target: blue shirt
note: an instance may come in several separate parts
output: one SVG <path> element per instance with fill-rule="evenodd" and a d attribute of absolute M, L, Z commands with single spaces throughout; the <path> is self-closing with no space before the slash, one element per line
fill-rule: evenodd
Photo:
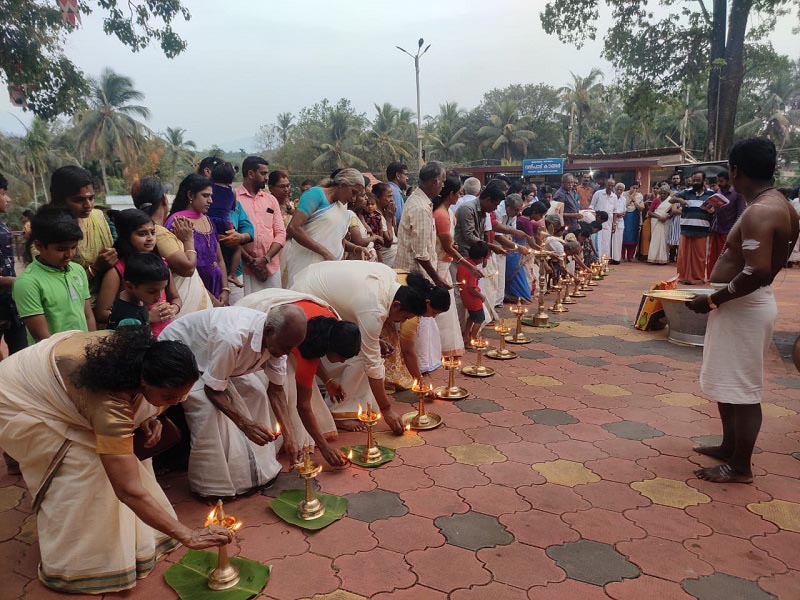
<path fill-rule="evenodd" d="M 298 203 L 296 210 L 304 213 L 307 217 L 311 217 L 313 213 L 317 212 L 321 208 L 329 206 L 330 204 L 324 191 L 321 187 L 315 186 L 303 193 Z"/>
<path fill-rule="evenodd" d="M 396 223 L 400 224 L 405 199 L 398 185 L 393 182 L 389 182 L 389 186 L 390 186 L 392 190 L 393 200 L 395 204 L 396 208 L 395 216 L 396 218 Z"/>
<path fill-rule="evenodd" d="M 236 201 L 234 208 L 230 213 L 230 221 L 236 231 L 241 234 L 249 234 L 251 239 L 255 239 L 254 234 L 254 228 L 246 214 L 240 202 Z M 222 253 L 227 267 L 230 268 L 230 264 L 231 258 L 235 249 L 221 244 Z M 237 277 L 243 275 L 242 263 L 240 260 L 235 274 Z"/>

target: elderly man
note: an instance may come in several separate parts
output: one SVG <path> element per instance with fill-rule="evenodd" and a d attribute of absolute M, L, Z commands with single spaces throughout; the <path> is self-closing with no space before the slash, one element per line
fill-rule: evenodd
<path fill-rule="evenodd" d="M 254 229 L 254 240 L 244 246 L 248 259 L 245 263 L 244 272 L 244 295 L 263 289 L 281 287 L 281 271 L 278 255 L 286 242 L 286 231 L 279 201 L 271 194 L 264 191 L 270 171 L 266 159 L 255 156 L 246 157 L 242 164 L 243 183 L 235 191 L 237 200 L 242 206 Z"/>
<path fill-rule="evenodd" d="M 601 211 L 607 213 L 609 217 L 607 221 L 603 223 L 603 227 L 599 233 L 597 250 L 601 258 L 611 256 L 611 245 L 613 218 L 618 198 L 614 191 L 615 181 L 609 176 L 605 181 L 605 188 L 595 191 L 590 204 L 590 209 L 596 213 Z"/>
<path fill-rule="evenodd" d="M 402 434 L 403 426 L 400 417 L 393 409 L 384 387 L 385 370 L 380 335 L 385 322 L 400 323 L 415 316 L 434 316 L 449 309 L 450 295 L 446 289 L 433 286 L 429 281 L 420 275 L 410 274 L 407 279 L 407 285 L 401 285 L 396 272 L 382 264 L 363 261 L 327 261 L 309 266 L 299 274 L 292 289 L 315 297 L 335 310 L 341 319 L 356 323 L 361 333 L 361 353 L 341 364 L 334 364 L 323 358 L 322 363 L 328 375 L 339 381 L 346 395 L 345 399 L 328 397 L 333 416 L 340 428 L 352 428 L 359 402 L 364 407 L 367 401 L 377 403 L 385 421 L 395 434 Z"/>
<path fill-rule="evenodd" d="M 575 177 L 570 173 L 566 173 L 562 175 L 561 186 L 555 193 L 553 197 L 554 201 L 561 202 L 564 206 L 562 215 L 567 231 L 575 233 L 578 229 L 578 219 L 581 219 L 580 208 L 574 191 L 575 183 Z"/>
<path fill-rule="evenodd" d="M 269 314 L 244 307 L 215 308 L 188 314 L 172 322 L 159 336 L 160 340 L 182 341 L 194 351 L 202 375 L 190 392 L 183 406 L 191 435 L 191 450 L 188 475 L 192 491 L 204 497 L 232 497 L 263 486 L 276 476 L 281 467 L 275 457 L 273 442 L 277 436 L 270 428 L 269 404 L 283 431 L 285 451 L 294 459 L 298 452 L 287 417 L 283 384 L 286 374 L 284 356 L 304 340 L 306 333 L 306 316 L 300 308 L 290 305 L 276 309 Z M 267 389 L 254 373 L 264 370 L 269 382 Z"/>
<path fill-rule="evenodd" d="M 782 195 L 773 186 L 777 155 L 775 145 L 768 138 L 752 138 L 737 142 L 731 150 L 728 159 L 731 181 L 749 205 L 731 230 L 723 253 L 710 276 L 711 285 L 717 289 L 710 295 L 699 295 L 689 302 L 689 308 L 699 313 L 710 313 L 706 330 L 700 384 L 705 396 L 717 402 L 722 424 L 723 438 L 720 446 L 694 448 L 697 452 L 722 461 L 719 465 L 699 469 L 694 473 L 701 479 L 718 483 L 750 483 L 753 479 L 751 459 L 762 421 L 761 400 L 764 376 L 764 357 L 770 346 L 777 308 L 771 284 L 784 265 L 798 237 L 798 216 Z"/>
<path fill-rule="evenodd" d="M 625 184 L 621 182 L 615 184 L 614 188 L 615 200 L 613 215 L 611 215 L 612 225 L 612 239 L 610 260 L 611 264 L 617 265 L 621 263 L 625 224 L 624 219 L 627 207 L 627 200 L 624 195 L 625 189 Z"/>
<path fill-rule="evenodd" d="M 444 165 L 437 161 L 430 161 L 421 168 L 419 174 L 419 185 L 406 200 L 397 231 L 398 245 L 394 268 L 411 272 L 421 268 L 430 280 L 437 285 L 448 287 L 440 278 L 437 273 L 436 234 L 432 211 L 432 202 L 442 189 L 446 175 Z"/>

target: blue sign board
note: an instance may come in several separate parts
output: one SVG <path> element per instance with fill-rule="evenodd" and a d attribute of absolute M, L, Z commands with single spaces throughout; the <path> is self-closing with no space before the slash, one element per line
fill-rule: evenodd
<path fill-rule="evenodd" d="M 547 158 L 545 159 L 524 159 L 522 163 L 522 176 L 549 175 L 558 175 L 563 173 L 564 158 Z"/>

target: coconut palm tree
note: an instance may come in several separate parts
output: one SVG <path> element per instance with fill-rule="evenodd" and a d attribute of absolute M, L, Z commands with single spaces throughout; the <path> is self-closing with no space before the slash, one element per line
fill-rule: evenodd
<path fill-rule="evenodd" d="M 289 112 L 285 112 L 277 114 L 277 121 L 275 126 L 275 130 L 280 138 L 282 145 L 286 145 L 290 138 L 294 130 L 294 126 L 293 122 L 295 117 Z"/>
<path fill-rule="evenodd" d="M 99 79 L 90 81 L 89 108 L 75 116 L 75 125 L 79 129 L 78 146 L 85 154 L 98 160 L 100 164 L 105 192 L 110 193 L 105 166 L 117 156 L 128 162 L 135 161 L 142 137 L 149 133 L 149 129 L 133 116 L 149 119 L 150 113 L 148 108 L 142 105 L 131 103 L 144 99 L 144 94 L 134 88 L 132 79 L 105 68 Z"/>
<path fill-rule="evenodd" d="M 415 150 L 408 137 L 412 113 L 406 109 L 398 109 L 389 103 L 385 103 L 381 106 L 375 104 L 376 116 L 367 135 L 367 140 L 375 147 L 378 157 L 377 164 L 384 164 L 402 158 L 410 158 L 414 156 Z"/>
<path fill-rule="evenodd" d="M 506 99 L 495 103 L 493 114 L 489 117 L 490 125 L 482 126 L 478 131 L 478 136 L 484 139 L 481 146 L 488 147 L 495 151 L 502 149 L 505 161 L 510 162 L 513 157 L 514 149 L 520 149 L 523 155 L 526 153 L 528 146 L 536 137 L 534 132 L 527 129 L 529 123 L 527 117 L 520 116 L 519 105 L 515 100 Z"/>
<path fill-rule="evenodd" d="M 467 128 L 461 125 L 466 110 L 458 107 L 457 102 L 446 102 L 439 105 L 439 114 L 434 117 L 427 116 L 429 127 L 426 133 L 426 143 L 429 147 L 431 157 L 436 156 L 443 160 L 455 159 L 467 145 L 462 140 Z"/>
<path fill-rule="evenodd" d="M 341 107 L 337 106 L 332 109 L 324 124 L 318 128 L 310 142 L 312 146 L 319 154 L 312 162 L 313 167 L 351 167 L 367 168 L 366 162 L 354 152 L 364 153 L 364 149 L 359 140 L 362 132 L 353 116 Z"/>
<path fill-rule="evenodd" d="M 191 165 L 195 162 L 197 145 L 193 141 L 184 139 L 185 129 L 176 127 L 176 128 L 167 127 L 161 138 L 165 143 L 165 154 L 169 156 L 171 167 L 171 172 L 176 184 L 179 177 L 177 170 L 178 163 Z"/>
<path fill-rule="evenodd" d="M 574 106 L 576 118 L 578 122 L 576 148 L 580 148 L 583 137 L 586 120 L 593 111 L 603 87 L 600 81 L 603 77 L 602 71 L 598 68 L 593 68 L 585 78 L 571 72 L 572 82 L 558 90 L 562 97 L 564 109 L 568 114 Z"/>
<path fill-rule="evenodd" d="M 790 139 L 793 133 L 800 130 L 800 73 L 800 59 L 795 66 L 796 74 L 791 71 L 778 73 L 769 83 L 759 108 L 758 115 L 753 119 L 740 125 L 736 130 L 736 136 L 742 136 L 765 135 L 771 138 L 781 150 Z"/>

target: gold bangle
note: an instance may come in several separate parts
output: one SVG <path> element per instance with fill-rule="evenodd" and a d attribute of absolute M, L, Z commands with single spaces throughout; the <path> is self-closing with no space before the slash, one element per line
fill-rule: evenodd
<path fill-rule="evenodd" d="M 197 255 L 197 251 L 192 249 L 187 249 L 189 250 L 185 250 L 185 253 L 195 253 L 193 254 Z"/>
<path fill-rule="evenodd" d="M 228 287 L 223 287 L 222 289 L 221 287 L 221 292 L 226 292 L 230 293 L 231 291 L 232 290 Z"/>
<path fill-rule="evenodd" d="M 90 265 L 89 267 L 88 265 L 87 272 L 88 276 L 90 279 L 94 279 L 96 277 L 96 273 L 95 273 L 92 265 Z"/>

